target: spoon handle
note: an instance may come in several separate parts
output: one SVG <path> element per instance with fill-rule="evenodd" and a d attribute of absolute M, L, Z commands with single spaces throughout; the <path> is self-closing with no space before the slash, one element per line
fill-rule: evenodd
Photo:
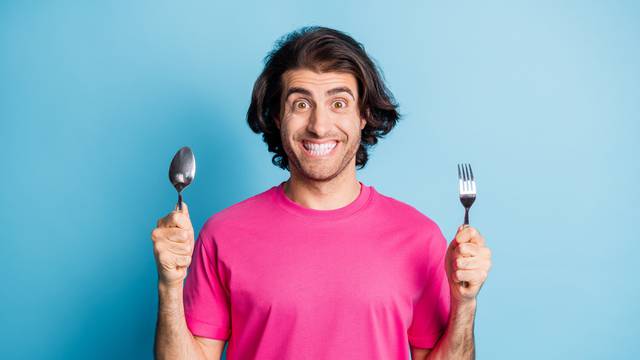
<path fill-rule="evenodd" d="M 182 196 L 180 192 L 178 195 L 178 209 L 181 210 L 182 210 Z"/>

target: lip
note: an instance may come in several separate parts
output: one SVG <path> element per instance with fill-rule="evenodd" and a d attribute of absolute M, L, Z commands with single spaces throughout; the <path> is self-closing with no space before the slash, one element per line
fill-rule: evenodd
<path fill-rule="evenodd" d="M 300 143 L 306 142 L 320 145 L 328 143 L 333 142 L 339 143 L 340 141 L 337 139 L 327 139 L 320 142 L 321 141 L 312 140 L 308 139 L 304 139 L 300 141 L 302 142 Z"/>
<path fill-rule="evenodd" d="M 329 141 L 325 141 L 321 143 L 312 141 L 307 141 L 316 144 L 321 144 L 331 142 L 336 142 L 336 144 L 327 154 L 321 155 L 317 155 L 313 154 L 308 150 L 304 147 L 303 141 L 299 142 L 300 146 L 306 155 L 311 158 L 324 158 L 329 157 L 333 155 L 340 144 L 340 142 L 336 140 L 333 140 Z M 308 140 L 303 140 L 306 141 Z"/>

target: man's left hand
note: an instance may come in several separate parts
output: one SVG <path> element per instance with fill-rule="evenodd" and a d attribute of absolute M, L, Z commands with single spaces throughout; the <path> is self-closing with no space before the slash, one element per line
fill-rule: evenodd
<path fill-rule="evenodd" d="M 458 230 L 454 240 L 449 245 L 445 257 L 445 265 L 451 293 L 451 301 L 458 305 L 475 301 L 478 293 L 488 275 L 491 265 L 491 250 L 485 245 L 485 240 L 476 229 L 468 225 L 462 225 Z M 466 281 L 466 286 L 463 286 L 462 281 Z"/>

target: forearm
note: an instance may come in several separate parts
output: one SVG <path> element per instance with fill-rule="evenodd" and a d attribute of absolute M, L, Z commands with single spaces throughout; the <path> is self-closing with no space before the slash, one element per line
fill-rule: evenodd
<path fill-rule="evenodd" d="M 447 359 L 466 360 L 475 360 L 474 326 L 475 314 L 477 304 L 475 300 L 471 303 L 463 305 L 456 305 L 452 304 L 450 313 L 448 326 L 446 330 L 427 357 L 430 360 L 443 360 Z"/>
<path fill-rule="evenodd" d="M 183 300 L 183 290 L 182 286 L 169 288 L 159 285 L 159 301 L 154 350 L 156 359 L 162 360 L 167 359 L 206 359 L 199 345 L 187 327 L 184 313 Z"/>

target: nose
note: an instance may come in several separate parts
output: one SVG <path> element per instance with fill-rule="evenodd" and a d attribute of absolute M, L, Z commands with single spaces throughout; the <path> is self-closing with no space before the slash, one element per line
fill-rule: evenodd
<path fill-rule="evenodd" d="M 320 138 L 324 138 L 326 134 L 329 134 L 333 125 L 333 121 L 330 114 L 328 110 L 321 106 L 318 106 L 314 108 L 309 117 L 307 127 L 307 131 L 314 134 Z"/>

